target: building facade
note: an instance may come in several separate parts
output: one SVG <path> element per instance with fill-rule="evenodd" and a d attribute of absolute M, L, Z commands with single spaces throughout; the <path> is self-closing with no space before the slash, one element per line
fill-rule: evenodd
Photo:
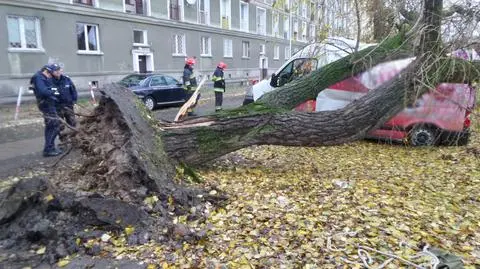
<path fill-rule="evenodd" d="M 210 76 L 219 60 L 229 65 L 225 75 L 227 80 L 236 81 L 260 78 L 269 74 L 282 65 L 291 54 L 317 38 L 321 29 L 320 18 L 327 14 L 322 0 L 282 0 L 274 3 L 270 0 L 52 0 L 48 1 L 28 0 L 0 0 L 0 36 L 4 37 L 0 43 L 0 98 L 16 95 L 20 86 L 26 86 L 31 75 L 46 63 L 60 63 L 80 88 L 87 88 L 90 82 L 101 84 L 117 81 L 127 74 L 135 72 L 160 72 L 180 77 L 186 57 L 197 56 L 196 68 L 200 75 Z"/>

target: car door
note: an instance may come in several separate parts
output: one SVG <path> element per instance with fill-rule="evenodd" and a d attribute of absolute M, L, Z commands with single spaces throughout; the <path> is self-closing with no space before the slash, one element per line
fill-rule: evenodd
<path fill-rule="evenodd" d="M 182 83 L 170 76 L 164 76 L 165 79 L 167 84 L 170 89 L 171 97 L 172 102 L 185 102 L 188 98 L 186 91 L 183 87 Z"/>
<path fill-rule="evenodd" d="M 171 101 L 169 88 L 163 76 L 159 75 L 155 76 L 153 76 L 150 81 L 150 88 L 152 91 L 152 95 L 155 99 L 157 103 L 167 103 Z"/>

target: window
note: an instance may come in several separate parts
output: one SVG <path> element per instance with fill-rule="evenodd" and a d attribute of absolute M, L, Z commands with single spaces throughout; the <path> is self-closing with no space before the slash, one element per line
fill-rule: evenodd
<path fill-rule="evenodd" d="M 89 24 L 81 23 L 77 23 L 76 25 L 77 39 L 78 49 L 79 51 L 90 52 L 98 52 L 100 51 L 99 42 L 98 25 Z"/>
<path fill-rule="evenodd" d="M 169 0 L 169 7 L 168 14 L 169 12 L 169 17 L 171 20 L 175 20 L 179 21 L 183 20 L 182 11 L 183 10 L 182 1 L 178 0 Z"/>
<path fill-rule="evenodd" d="M 249 31 L 249 13 L 248 4 L 241 1 L 240 4 L 240 30 L 247 32 Z"/>
<path fill-rule="evenodd" d="M 266 51 L 265 44 L 260 44 L 260 54 L 263 55 L 265 54 L 265 49 Z"/>
<path fill-rule="evenodd" d="M 41 39 L 40 32 L 40 23 L 38 18 L 30 17 L 11 16 L 7 16 L 7 24 L 8 32 L 9 48 L 14 49 L 25 49 L 29 50 L 42 49 Z"/>
<path fill-rule="evenodd" d="M 174 37 L 174 43 L 173 41 L 174 48 L 173 55 L 180 56 L 186 56 L 186 46 L 185 35 L 183 34 L 175 34 Z"/>
<path fill-rule="evenodd" d="M 211 38 L 209 37 L 201 37 L 201 46 L 200 55 L 203 56 L 211 56 Z"/>
<path fill-rule="evenodd" d="M 94 0 L 73 0 L 73 3 L 77 4 L 81 4 L 90 6 L 94 6 L 96 3 L 95 4 Z"/>
<path fill-rule="evenodd" d="M 315 40 L 316 38 L 316 28 L 315 24 L 311 24 L 310 27 L 310 38 L 311 40 Z"/>
<path fill-rule="evenodd" d="M 295 40 L 299 40 L 298 29 L 298 21 L 295 19 L 294 18 L 293 25 L 293 39 Z"/>
<path fill-rule="evenodd" d="M 290 22 L 288 16 L 285 15 L 284 18 L 283 28 L 284 34 L 284 39 L 289 39 L 290 37 Z"/>
<path fill-rule="evenodd" d="M 224 57 L 233 57 L 233 51 L 232 44 L 232 40 L 228 39 L 224 39 Z"/>
<path fill-rule="evenodd" d="M 264 35 L 266 35 L 266 10 L 262 8 L 258 8 L 257 6 L 257 34 Z"/>
<path fill-rule="evenodd" d="M 134 39 L 134 45 L 139 45 L 143 46 L 148 45 L 147 38 L 147 32 L 142 30 L 135 30 L 133 31 Z"/>
<path fill-rule="evenodd" d="M 150 85 L 151 87 L 156 86 L 166 86 L 167 84 L 167 83 L 164 77 L 162 76 L 156 76 L 152 77 L 152 78 L 150 82 Z"/>
<path fill-rule="evenodd" d="M 274 48 L 274 60 L 279 60 L 280 48 L 280 46 L 279 45 L 275 45 Z"/>
<path fill-rule="evenodd" d="M 301 30 L 302 35 L 301 38 L 303 41 L 307 40 L 307 24 L 306 22 L 302 22 L 302 30 L 301 28 L 302 32 Z"/>
<path fill-rule="evenodd" d="M 307 7 L 307 6 L 306 2 L 302 1 L 301 6 L 301 16 L 304 18 L 308 18 Z"/>
<path fill-rule="evenodd" d="M 125 4 L 125 12 L 134 14 L 143 15 L 148 15 L 149 3 L 150 5 L 149 0 L 124 0 Z"/>
<path fill-rule="evenodd" d="M 179 84 L 179 81 L 172 77 L 168 76 L 164 76 L 164 78 L 166 81 L 167 85 L 170 85 L 175 86 Z"/>
<path fill-rule="evenodd" d="M 273 27 L 272 32 L 274 37 L 278 37 L 280 36 L 279 29 L 279 14 L 277 12 L 273 12 L 272 18 L 273 20 L 273 24 L 272 22 Z"/>
<path fill-rule="evenodd" d="M 288 60 L 290 57 L 290 49 L 288 46 L 286 48 L 285 46 L 284 55 L 285 60 Z"/>
<path fill-rule="evenodd" d="M 210 17 L 209 13 L 210 5 L 210 0 L 199 0 L 198 3 L 198 23 L 203 24 L 209 25 L 210 23 Z"/>
<path fill-rule="evenodd" d="M 221 22 L 222 28 L 226 29 L 230 29 L 231 25 L 231 1 L 229 0 L 220 0 L 221 14 Z"/>
<path fill-rule="evenodd" d="M 247 41 L 243 41 L 242 44 L 242 57 L 245 58 L 249 58 L 250 56 L 250 49 L 249 42 Z"/>
<path fill-rule="evenodd" d="M 289 11 L 290 7 L 290 0 L 285 0 L 284 3 L 284 7 L 285 11 Z"/>

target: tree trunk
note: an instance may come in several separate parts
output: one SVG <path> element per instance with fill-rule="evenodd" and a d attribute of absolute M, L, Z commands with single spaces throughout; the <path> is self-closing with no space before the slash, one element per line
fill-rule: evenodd
<path fill-rule="evenodd" d="M 436 85 L 441 82 L 450 82 L 461 83 L 472 78 L 479 77 L 480 62 L 474 64 L 458 59 L 447 59 L 437 62 L 427 70 L 423 70 L 423 63 L 420 59 L 415 61 L 389 82 L 377 89 L 369 92 L 363 97 L 340 110 L 311 113 L 285 111 L 268 112 L 252 115 L 224 116 L 208 117 L 165 127 L 162 133 L 164 148 L 169 156 L 176 161 L 188 164 L 200 164 L 241 148 L 253 145 L 264 145 L 309 146 L 342 144 L 363 138 L 369 131 L 381 125 L 404 108 L 406 104 L 413 102 L 417 92 L 421 96 L 429 87 L 415 87 L 415 82 L 419 76 L 427 76 L 431 85 Z"/>

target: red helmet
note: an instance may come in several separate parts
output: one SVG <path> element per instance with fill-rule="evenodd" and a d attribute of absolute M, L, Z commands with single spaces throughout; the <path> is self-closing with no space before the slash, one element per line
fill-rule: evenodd
<path fill-rule="evenodd" d="M 227 68 L 227 64 L 223 63 L 225 62 L 221 62 L 216 66 L 218 67 L 222 69 L 223 69 Z"/>
<path fill-rule="evenodd" d="M 194 65 L 195 63 L 195 59 L 193 58 L 189 58 L 186 60 L 186 64 L 189 65 Z"/>

